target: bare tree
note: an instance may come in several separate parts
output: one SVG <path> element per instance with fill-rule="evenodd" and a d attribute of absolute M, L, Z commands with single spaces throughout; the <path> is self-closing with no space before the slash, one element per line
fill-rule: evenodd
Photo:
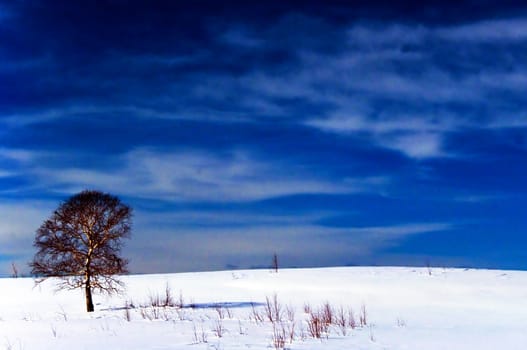
<path fill-rule="evenodd" d="M 17 266 L 13 261 L 11 264 L 11 265 L 12 274 L 10 275 L 14 278 L 18 278 L 19 274 Z"/>
<path fill-rule="evenodd" d="M 273 254 L 271 267 L 277 274 L 279 266 L 278 257 L 278 256 L 276 252 Z"/>
<path fill-rule="evenodd" d="M 102 192 L 86 190 L 73 196 L 61 204 L 51 217 L 44 222 L 37 231 L 34 243 L 37 250 L 33 260 L 30 264 L 33 274 L 37 276 L 37 284 L 49 277 L 57 277 L 61 280 L 57 289 L 68 289 L 85 288 L 86 306 L 88 312 L 94 311 L 92 296 L 92 290 L 104 292 L 109 294 L 118 292 L 123 285 L 114 275 L 127 273 L 127 260 L 121 257 L 122 239 L 130 237 L 132 209 L 121 202 L 119 198 Z"/>

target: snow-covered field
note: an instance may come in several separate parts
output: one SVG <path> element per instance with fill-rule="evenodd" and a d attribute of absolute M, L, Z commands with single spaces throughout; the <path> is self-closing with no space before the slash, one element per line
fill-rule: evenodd
<path fill-rule="evenodd" d="M 276 339 L 285 334 L 287 349 L 527 349 L 527 272 L 513 271 L 446 269 L 433 268 L 430 275 L 428 269 L 380 267 L 351 267 L 346 268 L 290 269 L 275 273 L 265 270 L 231 271 L 153 275 L 135 275 L 123 277 L 126 287 L 124 295 L 108 297 L 96 295 L 96 313 L 89 314 L 84 311 L 84 299 L 81 291 L 62 291 L 54 294 L 53 281 L 48 281 L 35 288 L 32 278 L 0 279 L 0 349 L 252 349 L 274 349 Z M 308 323 L 323 305 L 331 306 L 334 319 L 321 339 L 312 338 Z M 266 313 L 266 299 L 275 307 L 274 295 L 281 308 L 281 321 L 269 322 Z M 167 286 L 172 296 L 172 304 L 183 303 L 183 307 L 152 307 L 157 298 L 164 302 Z M 360 326 L 363 307 L 366 311 L 366 325 Z M 350 310 L 352 308 L 356 326 L 350 326 Z M 339 315 L 347 321 L 345 326 L 339 325 Z"/>

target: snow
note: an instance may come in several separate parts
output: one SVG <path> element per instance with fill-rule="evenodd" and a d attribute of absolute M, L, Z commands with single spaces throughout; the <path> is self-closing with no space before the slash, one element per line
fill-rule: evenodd
<path fill-rule="evenodd" d="M 254 320 L 254 313 L 264 314 L 266 299 L 276 296 L 284 311 L 282 324 L 286 330 L 295 327 L 294 341 L 284 344 L 287 349 L 511 349 L 526 349 L 527 342 L 527 272 L 515 271 L 388 267 L 342 267 L 344 268 L 283 269 L 276 273 L 266 270 L 254 270 L 123 276 L 126 288 L 122 295 L 107 296 L 95 294 L 96 312 L 86 314 L 82 290 L 54 292 L 54 280 L 49 280 L 37 286 L 31 278 L 0 279 L 0 349 L 245 349 L 273 349 L 273 326 L 270 321 L 258 322 Z M 367 325 L 353 329 L 348 326 L 344 336 L 340 327 L 333 324 L 323 339 L 314 339 L 308 334 L 306 304 L 315 311 L 325 303 L 330 304 L 334 310 L 353 308 L 357 323 L 363 304 L 367 313 Z M 156 296 L 164 297 L 168 285 L 176 305 L 182 299 L 183 307 L 147 307 Z M 285 308 L 294 309 L 294 322 L 286 318 Z M 220 338 L 217 334 L 219 326 L 223 334 Z M 126 310 L 126 303 L 134 304 Z"/>

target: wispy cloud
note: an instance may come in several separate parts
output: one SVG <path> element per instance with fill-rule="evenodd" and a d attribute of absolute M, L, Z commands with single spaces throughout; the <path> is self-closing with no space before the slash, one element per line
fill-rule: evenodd
<path fill-rule="evenodd" d="M 345 231 L 355 234 L 368 236 L 370 238 L 374 237 L 376 239 L 386 239 L 386 240 L 408 236 L 410 235 L 444 231 L 451 229 L 454 225 L 447 223 L 411 223 L 407 224 L 390 226 L 379 226 L 355 228 L 348 229 Z"/>
<path fill-rule="evenodd" d="M 348 118 L 344 115 L 340 115 L 333 118 L 308 120 L 306 124 L 326 131 L 346 134 L 361 133 L 365 133 L 370 136 L 377 145 L 398 151 L 412 158 L 419 159 L 448 156 L 448 152 L 442 148 L 442 133 L 454 130 L 463 124 L 463 121 L 456 121 L 451 118 L 446 117 L 442 118 L 410 117 L 398 117 L 394 116 L 376 119 L 354 116 Z"/>
<path fill-rule="evenodd" d="M 37 158 L 42 156 L 42 153 L 37 151 L 31 151 L 22 149 L 4 148 L 0 148 L 0 159 L 2 158 L 16 161 L 22 163 L 26 163 L 34 161 Z"/>
<path fill-rule="evenodd" d="M 527 18 L 518 17 L 520 18 L 497 19 L 480 21 L 478 22 L 451 27 L 437 29 L 438 35 L 449 40 L 461 40 L 486 42 L 505 41 L 518 41 L 527 40 Z"/>
<path fill-rule="evenodd" d="M 106 68 L 132 64 L 138 71 L 145 71 L 153 66 L 161 70 L 168 70 L 189 64 L 203 63 L 211 70 L 206 74 L 194 68 L 181 70 L 181 79 L 159 82 L 159 96 L 139 99 L 134 94 L 150 96 L 151 87 L 137 85 L 125 74 L 113 80 L 112 84 L 130 93 L 112 97 L 112 104 L 90 101 L 89 96 L 84 103 L 73 104 L 69 102 L 34 112 L 3 114 L 0 122 L 12 127 L 25 127 L 32 123 L 91 116 L 126 115 L 130 118 L 186 120 L 235 123 L 281 121 L 291 122 L 332 133 L 364 135 L 377 146 L 398 152 L 410 158 L 420 160 L 451 156 L 460 151 L 446 148 L 446 139 L 450 133 L 465 128 L 523 127 L 522 117 L 511 118 L 506 98 L 518 99 L 523 94 L 527 78 L 527 69 L 517 53 L 517 43 L 524 38 L 522 30 L 527 20 L 522 17 L 489 20 L 457 25 L 429 26 L 425 24 L 381 23 L 361 21 L 342 27 L 324 26 L 344 40 L 338 50 L 327 52 L 320 49 L 320 39 L 314 38 L 296 47 L 283 46 L 297 34 L 284 31 L 292 23 L 311 23 L 316 26 L 323 25 L 316 18 L 288 16 L 265 30 L 242 22 L 220 27 L 213 37 L 216 46 L 192 53 L 160 53 L 122 54 L 116 50 L 104 56 L 101 65 Z M 269 64 L 243 67 L 234 77 L 228 70 L 228 57 L 221 57 L 221 62 L 213 64 L 210 59 L 222 45 L 260 50 L 270 53 L 274 50 L 286 50 L 292 58 L 279 69 Z M 513 40 L 505 56 L 498 50 L 491 54 L 514 69 L 502 70 L 500 65 L 491 65 L 481 56 L 478 41 L 491 41 L 500 46 L 505 45 L 498 39 Z M 291 193 L 303 193 L 309 189 L 324 193 L 338 192 L 334 185 L 311 181 L 287 183 L 292 188 Z M 81 179 L 93 175 L 81 169 L 68 169 L 71 178 Z M 246 188 L 247 198 L 262 198 L 254 188 Z M 114 174 L 103 173 L 104 182 L 109 183 Z M 277 193 L 284 193 L 279 184 L 270 183 Z M 230 187 L 224 180 L 222 188 Z M 225 55 L 237 55 L 228 51 Z"/>
<path fill-rule="evenodd" d="M 9 177 L 14 175 L 14 173 L 12 172 L 0 169 L 0 178 L 5 177 Z"/>
<path fill-rule="evenodd" d="M 230 152 L 222 155 L 208 152 L 194 151 L 155 151 L 151 149 L 138 149 L 118 157 L 115 161 L 122 165 L 114 169 L 63 167 L 57 168 L 43 164 L 40 158 L 30 152 L 4 150 L 5 154 L 22 155 L 24 160 L 32 159 L 31 164 L 26 164 L 25 172 L 38 179 L 38 183 L 49 190 L 64 193 L 73 193 L 86 188 L 94 188 L 111 191 L 133 197 L 162 199 L 172 201 L 251 201 L 298 194 L 339 194 L 372 191 L 383 186 L 386 182 L 379 177 L 353 178 L 346 177 L 339 180 L 328 180 L 300 170 L 293 165 L 282 165 L 272 162 L 258 159 L 246 152 Z"/>

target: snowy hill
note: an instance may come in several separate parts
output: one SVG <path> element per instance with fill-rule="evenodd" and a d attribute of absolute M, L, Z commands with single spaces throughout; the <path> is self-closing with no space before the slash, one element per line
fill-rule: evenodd
<path fill-rule="evenodd" d="M 228 271 L 155 275 L 135 275 L 123 277 L 127 290 L 121 295 L 108 297 L 95 295 L 96 313 L 86 314 L 82 292 L 78 290 L 54 293 L 53 280 L 35 287 L 32 278 L 0 279 L 0 349 L 224 349 L 271 349 L 284 347 L 291 349 L 525 349 L 527 345 L 527 272 L 514 271 L 375 267 L 351 267 L 345 268 L 296 269 L 282 270 L 276 273 L 265 270 Z"/>

